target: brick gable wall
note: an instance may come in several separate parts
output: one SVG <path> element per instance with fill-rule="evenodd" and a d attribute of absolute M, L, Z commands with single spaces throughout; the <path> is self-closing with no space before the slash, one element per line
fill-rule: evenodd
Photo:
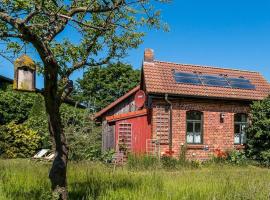
<path fill-rule="evenodd" d="M 220 149 L 224 151 L 236 148 L 234 144 L 234 113 L 249 113 L 249 105 L 247 102 L 214 100 L 200 99 L 202 100 L 194 99 L 180 99 L 178 100 L 171 100 L 173 112 L 172 116 L 173 124 L 172 131 L 173 129 L 173 149 L 175 158 L 179 155 L 181 147 L 186 141 L 186 111 L 195 110 L 203 112 L 203 144 L 187 145 L 187 158 L 203 160 L 208 159 L 213 153 L 215 149 Z M 158 137 L 160 126 L 160 119 L 158 116 L 162 115 L 167 115 L 167 109 L 159 109 L 163 106 L 167 106 L 166 102 L 162 99 L 153 99 L 152 104 L 152 138 L 155 139 Z M 169 149 L 168 144 L 160 144 L 160 153 L 163 154 Z M 225 113 L 224 121 L 220 122 L 220 114 Z"/>

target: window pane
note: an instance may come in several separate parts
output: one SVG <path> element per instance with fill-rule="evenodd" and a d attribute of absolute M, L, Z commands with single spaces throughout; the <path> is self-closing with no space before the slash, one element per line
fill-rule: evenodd
<path fill-rule="evenodd" d="M 201 134 L 199 133 L 195 133 L 194 138 L 194 143 L 201 143 Z"/>
<path fill-rule="evenodd" d="M 193 123 L 191 122 L 187 122 L 187 132 L 191 132 L 192 134 L 193 130 Z"/>
<path fill-rule="evenodd" d="M 201 120 L 201 117 L 202 113 L 197 111 L 189 111 L 191 112 L 187 112 L 187 119 L 190 120 Z"/>
<path fill-rule="evenodd" d="M 201 123 L 195 123 L 195 132 L 197 133 L 201 133 Z"/>
<path fill-rule="evenodd" d="M 235 114 L 235 122 L 247 122 L 247 115 L 246 114 L 238 113 L 239 114 Z"/>
<path fill-rule="evenodd" d="M 193 133 L 187 133 L 187 143 L 193 143 Z"/>
<path fill-rule="evenodd" d="M 234 127 L 234 133 L 240 133 L 240 124 L 235 124 Z"/>
<path fill-rule="evenodd" d="M 235 144 L 239 144 L 240 142 L 240 134 L 235 134 L 234 138 L 234 142 Z"/>
<path fill-rule="evenodd" d="M 241 124 L 241 132 L 244 132 L 245 131 L 247 126 L 245 125 L 247 124 Z"/>
<path fill-rule="evenodd" d="M 242 114 L 241 117 L 241 122 L 247 122 L 247 115 L 246 114 Z"/>
<path fill-rule="evenodd" d="M 245 144 L 246 142 L 246 133 L 244 132 L 242 132 L 241 137 L 241 144 Z"/>

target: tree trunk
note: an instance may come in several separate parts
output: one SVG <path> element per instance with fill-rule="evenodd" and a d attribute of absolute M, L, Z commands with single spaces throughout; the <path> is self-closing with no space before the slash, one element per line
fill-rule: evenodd
<path fill-rule="evenodd" d="M 66 139 L 63 130 L 61 122 L 61 118 L 58 105 L 55 106 L 58 106 L 58 111 L 56 107 L 56 109 L 50 109 L 50 111 L 48 111 L 49 115 L 49 126 L 50 132 L 53 138 L 54 138 L 55 146 L 55 153 L 56 155 L 51 168 L 49 175 L 49 177 L 51 181 L 51 185 L 54 197 L 55 195 L 61 200 L 66 200 L 67 198 L 67 180 L 66 175 L 67 171 L 68 155 L 68 149 Z"/>
<path fill-rule="evenodd" d="M 49 175 L 53 196 L 60 200 L 67 200 L 68 196 L 67 189 L 67 176 L 68 150 L 67 142 L 64 133 L 61 121 L 60 109 L 61 101 L 61 97 L 58 93 L 58 79 L 57 81 L 59 67 L 54 63 L 56 62 L 52 62 L 47 64 L 48 68 L 45 68 L 45 75 L 44 84 L 45 88 L 44 95 L 45 101 L 46 111 L 48 115 L 49 131 L 53 140 L 53 144 L 55 152 L 55 158 L 52 165 Z"/>

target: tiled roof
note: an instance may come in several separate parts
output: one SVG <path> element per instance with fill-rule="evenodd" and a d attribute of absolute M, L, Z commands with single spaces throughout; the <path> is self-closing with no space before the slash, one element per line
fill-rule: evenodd
<path fill-rule="evenodd" d="M 259 72 L 255 72 L 223 68 L 204 66 L 185 64 L 179 64 L 160 61 L 154 61 L 152 62 L 144 62 L 143 67 L 144 79 L 147 93 L 162 94 L 168 93 L 167 94 L 184 96 L 214 98 L 231 99 L 254 100 L 258 100 L 262 99 L 266 97 L 270 94 L 270 85 Z M 173 70 L 190 73 L 197 72 L 201 72 L 202 74 L 213 75 L 218 75 L 222 74 L 234 78 L 238 78 L 241 76 L 245 78 L 250 80 L 251 84 L 255 85 L 255 89 L 250 90 L 246 89 L 241 89 L 220 87 L 200 85 L 193 85 L 189 84 L 177 83 L 174 79 Z"/>
<path fill-rule="evenodd" d="M 94 118 L 98 118 L 102 116 L 105 113 L 111 109 L 119 103 L 121 102 L 136 92 L 140 89 L 140 85 L 137 86 L 122 96 L 112 103 L 110 104 L 106 107 L 100 111 L 96 113 Z"/>

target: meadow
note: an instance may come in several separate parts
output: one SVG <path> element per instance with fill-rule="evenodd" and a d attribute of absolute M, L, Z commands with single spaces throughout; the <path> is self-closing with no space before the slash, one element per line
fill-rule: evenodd
<path fill-rule="evenodd" d="M 140 169 L 135 169 L 126 167 L 114 167 L 95 162 L 88 162 L 70 162 L 68 172 L 68 181 L 69 199 L 76 200 L 155 200 L 224 200 L 265 200 L 269 199 L 270 189 L 270 170 L 266 168 L 262 168 L 254 166 L 236 166 L 224 164 L 210 164 L 206 166 L 200 166 L 196 168 L 162 169 L 158 168 Z M 24 160 L 17 159 L 15 160 L 0 160 L 0 200 L 15 200 L 50 199 L 50 184 L 48 178 L 48 174 L 51 163 L 39 162 L 24 159 Z"/>

